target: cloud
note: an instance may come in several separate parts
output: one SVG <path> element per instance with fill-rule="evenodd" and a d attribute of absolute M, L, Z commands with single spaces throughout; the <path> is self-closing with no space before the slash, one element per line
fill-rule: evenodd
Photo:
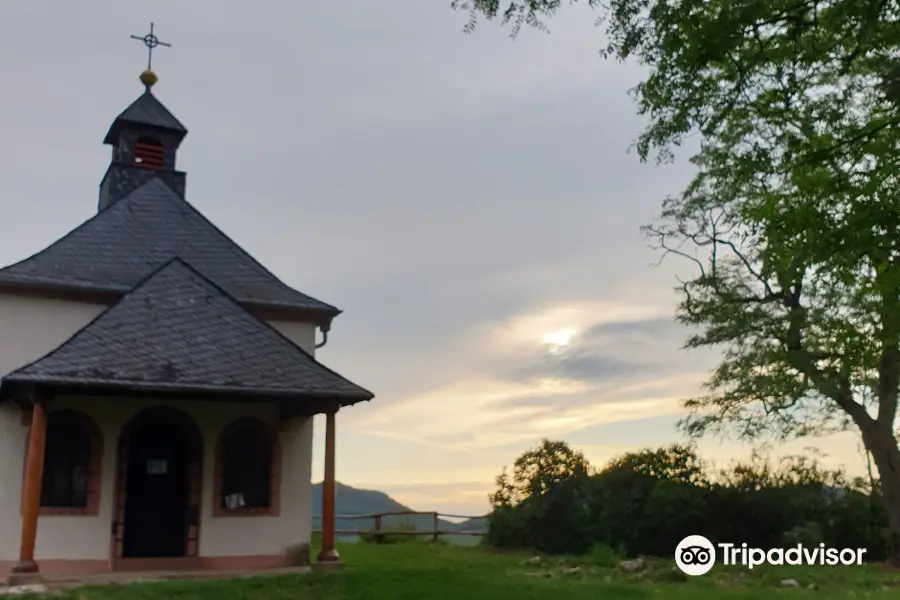
<path fill-rule="evenodd" d="M 620 340 L 631 338 L 637 335 L 657 339 L 662 336 L 669 337 L 673 335 L 683 336 L 686 330 L 683 326 L 678 324 L 672 316 L 654 318 L 622 321 L 605 322 L 592 326 L 585 334 L 585 338 L 613 338 Z"/>
<path fill-rule="evenodd" d="M 653 416 L 682 413 L 681 402 L 685 397 L 680 391 L 698 387 L 706 373 L 697 373 L 692 378 L 680 377 L 674 382 L 666 379 L 638 384 L 618 386 L 593 386 L 582 382 L 553 380 L 525 383 L 503 381 L 469 380 L 450 387 L 421 394 L 385 408 L 370 416 L 367 431 L 371 433 L 390 430 L 403 431 L 405 435 L 456 448 L 493 448 L 513 444 L 526 445 L 543 436 L 564 436 L 580 429 L 600 424 L 632 421 Z"/>
<path fill-rule="evenodd" d="M 663 358 L 658 345 L 672 342 L 680 333 L 662 305 L 592 301 L 571 301 L 542 304 L 495 322 L 473 323 L 468 329 L 456 332 L 453 348 L 467 360 L 455 362 L 456 376 L 441 386 L 428 386 L 380 405 L 354 420 L 369 435 L 402 439 L 420 446 L 438 445 L 461 450 L 496 448 L 513 444 L 527 445 L 544 436 L 564 437 L 579 430 L 606 423 L 620 423 L 662 415 L 682 413 L 682 400 L 697 393 L 708 372 L 698 365 L 673 364 Z"/>
<path fill-rule="evenodd" d="M 663 305 L 622 303 L 613 301 L 558 301 L 541 306 L 534 307 L 526 312 L 510 316 L 506 321 L 494 327 L 492 333 L 494 345 L 506 346 L 537 342 L 555 344 L 559 340 L 551 336 L 566 335 L 570 337 L 578 336 L 599 326 L 659 317 L 666 309 Z"/>
<path fill-rule="evenodd" d="M 543 351 L 539 359 L 532 364 L 519 368 L 512 374 L 515 379 L 529 380 L 537 378 L 555 377 L 581 381 L 606 380 L 631 376 L 641 372 L 646 372 L 652 368 L 653 364 L 647 362 L 641 363 L 625 361 L 612 356 L 604 355 L 591 348 L 580 347 L 576 348 L 566 348 Z"/>
<path fill-rule="evenodd" d="M 667 351 L 679 347 L 687 336 L 687 330 L 677 323 L 668 315 L 659 315 L 666 310 L 652 305 L 580 302 L 576 303 L 560 303 L 516 316 L 493 329 L 492 367 L 496 369 L 502 365 L 507 378 L 516 381 L 548 378 L 601 383 L 643 376 L 653 378 L 682 369 L 685 365 L 670 361 Z"/>
<path fill-rule="evenodd" d="M 553 377 L 584 381 L 606 381 L 650 374 L 658 375 L 667 370 L 668 366 L 661 352 L 653 352 L 674 339 L 683 339 L 686 331 L 669 317 L 653 317 L 641 319 L 609 320 L 591 326 L 580 332 L 574 328 L 562 328 L 543 336 L 541 347 L 536 350 L 534 358 L 514 371 L 513 378 L 526 380 L 542 377 Z M 651 314 L 656 311 L 645 309 Z"/>

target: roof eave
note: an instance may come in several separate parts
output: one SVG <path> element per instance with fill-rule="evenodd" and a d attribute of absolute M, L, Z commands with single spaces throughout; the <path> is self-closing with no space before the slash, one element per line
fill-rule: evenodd
<path fill-rule="evenodd" d="M 173 394 L 245 396 L 254 398 L 305 400 L 327 400 L 338 401 L 344 406 L 374 399 L 374 394 L 362 388 L 355 391 L 336 391 L 268 389 L 211 384 L 177 384 L 162 382 L 130 381 L 100 381 L 74 377 L 43 377 L 13 372 L 0 380 L 0 400 L 8 398 L 16 385 L 32 385 L 72 393 L 86 389 L 118 393 L 126 393 L 130 391 Z"/>
<path fill-rule="evenodd" d="M 184 128 L 177 129 L 130 120 L 117 118 L 111 125 L 103 140 L 104 144 L 116 146 L 118 139 L 118 132 L 126 125 L 136 129 L 140 129 L 166 133 L 176 138 L 176 146 L 181 143 L 188 133 Z"/>

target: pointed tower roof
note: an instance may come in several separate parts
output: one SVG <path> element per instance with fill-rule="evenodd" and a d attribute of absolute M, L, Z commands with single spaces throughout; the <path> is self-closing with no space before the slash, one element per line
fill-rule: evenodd
<path fill-rule="evenodd" d="M 118 116 L 112 125 L 104 140 L 105 144 L 116 144 L 120 129 L 127 125 L 136 125 L 165 131 L 174 137 L 177 145 L 188 132 L 185 128 L 159 100 L 151 93 L 151 89 L 156 83 L 158 79 L 152 68 L 153 50 L 159 46 L 170 47 L 169 43 L 160 41 L 154 32 L 154 24 L 151 23 L 149 34 L 142 36 L 131 35 L 131 38 L 140 41 L 146 45 L 148 50 L 148 60 L 147 69 L 141 73 L 140 80 L 145 85 L 145 92 Z"/>
<path fill-rule="evenodd" d="M 75 389 L 192 393 L 210 392 L 271 398 L 280 397 L 298 402 L 315 398 L 338 400 L 345 405 L 372 399 L 374 395 L 320 364 L 312 356 L 269 325 L 250 314 L 224 291 L 178 257 L 166 263 L 116 303 L 50 353 L 4 377 L 3 384 L 48 384 Z"/>
<path fill-rule="evenodd" d="M 181 123 L 152 93 L 148 85 L 144 93 L 139 97 L 119 115 L 112 124 L 104 139 L 104 144 L 115 144 L 122 127 L 137 125 L 164 131 L 174 135 L 179 143 L 186 136 L 187 130 Z"/>

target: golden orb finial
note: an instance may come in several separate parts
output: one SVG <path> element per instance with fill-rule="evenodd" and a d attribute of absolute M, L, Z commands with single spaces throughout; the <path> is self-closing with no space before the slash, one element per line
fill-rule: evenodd
<path fill-rule="evenodd" d="M 150 88 L 157 83 L 158 79 L 157 75 L 153 71 L 149 69 L 142 72 L 139 78 L 142 83 L 148 88 Z"/>

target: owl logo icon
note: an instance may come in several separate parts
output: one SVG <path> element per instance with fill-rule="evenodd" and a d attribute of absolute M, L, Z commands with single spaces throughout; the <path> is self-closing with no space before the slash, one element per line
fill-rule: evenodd
<path fill-rule="evenodd" d="M 697 535 L 692 535 L 683 539 L 677 546 L 675 552 L 675 559 L 677 567 L 685 574 L 691 576 L 698 576 L 708 573 L 715 564 L 715 547 L 707 538 Z"/>

